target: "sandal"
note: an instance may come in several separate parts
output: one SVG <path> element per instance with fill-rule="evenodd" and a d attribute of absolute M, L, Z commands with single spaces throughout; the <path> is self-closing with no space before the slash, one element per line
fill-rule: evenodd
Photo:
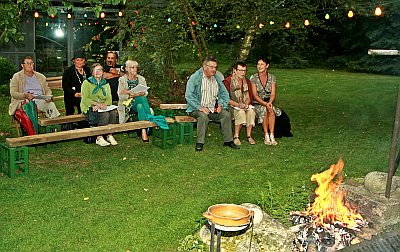
<path fill-rule="evenodd" d="M 247 142 L 248 141 L 250 145 L 255 145 L 255 140 L 250 136 L 248 136 L 247 138 Z"/>
<path fill-rule="evenodd" d="M 235 145 L 239 146 L 240 144 L 241 146 L 241 143 L 239 139 L 239 137 L 234 137 L 234 141 L 233 141 Z"/>

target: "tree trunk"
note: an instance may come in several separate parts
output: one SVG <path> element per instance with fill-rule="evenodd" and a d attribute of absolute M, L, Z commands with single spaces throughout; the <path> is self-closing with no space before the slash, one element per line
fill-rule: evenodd
<path fill-rule="evenodd" d="M 247 60 L 254 38 L 256 31 L 256 25 L 253 25 L 249 27 L 249 28 L 246 32 L 246 34 L 243 40 L 240 51 L 239 52 L 238 61 L 243 61 L 243 62 Z"/>
<path fill-rule="evenodd" d="M 194 27 L 193 29 L 192 20 L 189 14 L 188 7 L 188 6 L 184 4 L 183 6 L 187 19 L 187 24 L 191 35 L 194 43 L 197 49 L 198 55 L 198 57 L 200 60 L 201 61 L 203 57 L 202 54 L 202 50 L 200 45 L 197 39 L 196 33 Z M 189 7 L 190 9 L 190 6 Z"/>
<path fill-rule="evenodd" d="M 246 32 L 245 36 L 241 45 L 241 46 L 238 57 L 237 56 L 237 61 L 240 61 L 245 62 L 247 59 L 249 55 L 250 50 L 256 33 L 256 28 L 258 27 L 254 24 L 251 26 L 250 26 Z M 237 62 L 233 62 L 231 66 L 228 68 L 224 74 L 224 76 L 226 76 L 230 74 L 236 63 Z"/>

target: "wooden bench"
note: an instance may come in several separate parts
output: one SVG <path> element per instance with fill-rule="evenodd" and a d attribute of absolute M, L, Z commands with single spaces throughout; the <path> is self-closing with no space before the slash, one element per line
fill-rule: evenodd
<path fill-rule="evenodd" d="M 50 77 L 46 78 L 48 85 L 51 90 L 62 90 L 62 76 L 58 76 L 56 77 Z M 53 96 L 53 99 L 54 101 L 59 100 L 63 100 L 64 98 L 64 96 L 62 95 L 58 96 Z"/>
<path fill-rule="evenodd" d="M 197 121 L 196 119 L 190 116 L 186 115 L 183 116 L 179 115 L 175 115 L 174 118 L 177 124 L 178 128 L 178 143 L 181 144 L 188 142 L 190 145 L 193 141 L 194 133 L 193 129 L 194 125 Z M 160 104 L 160 110 L 165 110 L 163 111 L 172 110 L 186 110 L 187 108 L 187 104 Z"/>
<path fill-rule="evenodd" d="M 6 173 L 9 177 L 13 177 L 21 175 L 25 175 L 28 173 L 29 165 L 28 146 L 57 142 L 93 136 L 130 131 L 142 129 L 158 127 L 156 123 L 148 121 L 136 121 L 122 124 L 111 124 L 103 126 L 94 127 L 79 129 L 64 131 L 60 131 L 42 134 L 12 138 L 6 138 L 6 142 L 4 144 L 0 144 L 0 168 L 1 172 Z M 175 146 L 176 142 L 176 129 L 174 123 L 174 119 L 170 118 L 166 118 L 167 122 L 170 126 L 170 130 L 166 130 L 158 129 L 153 132 L 153 144 L 163 148 Z"/>
<path fill-rule="evenodd" d="M 58 76 L 56 77 L 47 77 L 46 80 L 50 89 L 55 90 L 62 90 L 62 76 Z"/>
<path fill-rule="evenodd" d="M 60 117 L 50 118 L 40 118 L 39 117 L 38 122 L 40 133 L 48 133 L 52 131 L 57 131 L 60 125 L 65 124 L 79 122 L 87 120 L 84 114 L 73 114 L 75 115 L 58 116 Z"/>
<path fill-rule="evenodd" d="M 64 124 L 69 123 L 84 121 L 85 119 L 85 115 L 83 114 L 75 114 L 73 115 L 61 116 L 53 118 L 39 118 L 38 121 L 39 126 L 45 127 L 47 126 Z"/>

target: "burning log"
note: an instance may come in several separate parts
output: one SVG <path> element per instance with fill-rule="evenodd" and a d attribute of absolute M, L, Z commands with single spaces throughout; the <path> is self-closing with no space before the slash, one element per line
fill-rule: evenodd
<path fill-rule="evenodd" d="M 345 201 L 345 192 L 340 189 L 340 185 L 343 179 L 341 172 L 345 166 L 341 158 L 336 164 L 331 165 L 329 169 L 321 173 L 312 175 L 311 180 L 317 182 L 318 186 L 315 191 L 316 196 L 313 203 L 306 210 L 299 212 L 300 211 L 291 212 L 291 218 L 292 224 L 296 226 L 292 229 L 296 235 L 295 244 L 299 251 L 336 251 L 353 244 L 353 240 L 356 241 L 357 233 L 361 233 L 361 229 L 368 224 L 360 214 L 358 214 L 355 208 Z"/>

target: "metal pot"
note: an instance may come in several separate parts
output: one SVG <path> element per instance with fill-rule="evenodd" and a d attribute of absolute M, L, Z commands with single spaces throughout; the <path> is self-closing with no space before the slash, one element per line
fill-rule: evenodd
<path fill-rule="evenodd" d="M 254 211 L 250 210 L 245 207 L 239 205 L 231 204 L 215 204 L 217 205 L 210 206 L 207 211 L 203 213 L 203 216 L 212 222 L 219 225 L 228 226 L 241 226 L 249 224 L 254 215 Z"/>

